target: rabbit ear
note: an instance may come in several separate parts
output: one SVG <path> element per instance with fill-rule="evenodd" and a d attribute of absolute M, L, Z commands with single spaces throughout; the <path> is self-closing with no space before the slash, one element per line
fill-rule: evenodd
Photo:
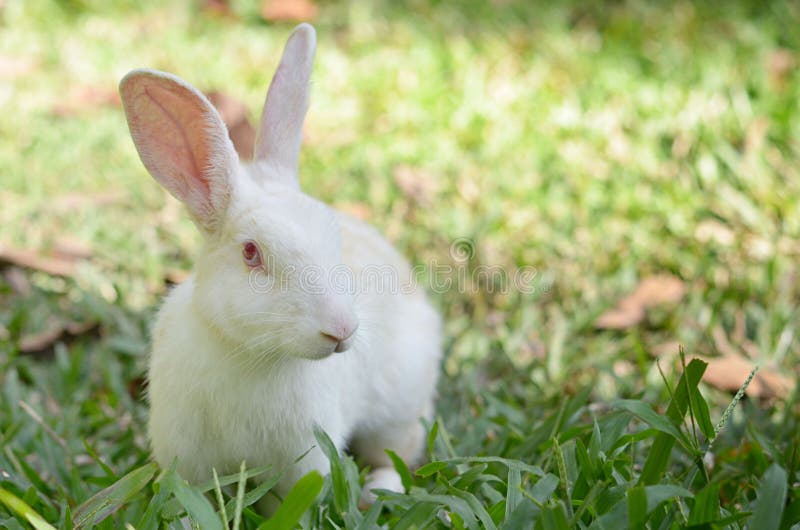
<path fill-rule="evenodd" d="M 303 123 L 309 103 L 309 84 L 316 46 L 316 36 L 314 28 L 307 24 L 300 24 L 294 30 L 287 41 L 280 64 L 275 73 L 268 91 L 260 123 L 260 129 L 256 143 L 255 161 L 265 160 L 296 177 L 298 160 L 302 136 Z"/>
<path fill-rule="evenodd" d="M 199 226 L 210 232 L 217 227 L 228 203 L 232 176 L 238 163 L 238 157 L 228 136 L 227 130 L 217 111 L 200 92 L 173 75 L 152 70 L 133 70 L 120 81 L 120 92 L 130 131 L 142 162 L 154 178 L 159 182 L 175 197 L 184 203 Z"/>

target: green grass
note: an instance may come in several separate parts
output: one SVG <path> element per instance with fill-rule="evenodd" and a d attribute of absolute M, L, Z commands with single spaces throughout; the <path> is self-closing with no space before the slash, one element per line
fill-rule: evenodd
<path fill-rule="evenodd" d="M 457 2 L 320 2 L 319 47 L 300 175 L 303 188 L 326 202 L 362 212 L 416 263 L 451 262 L 450 243 L 462 237 L 474 242 L 475 254 L 466 265 L 534 266 L 533 292 L 450 291 L 434 296 L 446 320 L 446 358 L 435 424 L 428 439 L 429 463 L 415 471 L 400 470 L 410 490 L 406 495 L 387 494 L 366 513 L 354 507 L 364 472 L 348 457 L 334 460 L 332 477 L 307 477 L 286 499 L 275 520 L 265 522 L 249 507 L 263 492 L 250 477 L 271 478 L 281 470 L 249 470 L 197 489 L 149 463 L 142 380 L 147 360 L 148 326 L 171 273 L 189 269 L 200 238 L 184 213 L 146 173 L 136 155 L 120 107 L 81 101 L 87 86 L 108 96 L 128 69 L 146 66 L 172 71 L 204 90 L 220 89 L 244 101 L 255 119 L 290 25 L 263 23 L 255 1 L 232 1 L 234 17 L 219 18 L 188 3 L 6 0 L 0 11 L 0 243 L 47 253 L 64 235 L 89 243 L 93 254 L 67 279 L 25 272 L 26 290 L 6 274 L 0 283 L 0 528 L 27 528 L 27 510 L 57 527 L 97 523 L 98 528 L 178 528 L 185 512 L 205 528 L 221 527 L 222 505 L 232 528 L 280 528 L 298 519 L 304 528 L 676 528 L 796 528 L 800 521 L 800 431 L 796 389 L 779 399 L 743 399 L 728 413 L 733 395 L 698 381 L 706 366 L 692 357 L 726 354 L 720 338 L 797 382 L 800 290 L 800 8 L 780 2 L 680 3 L 619 2 L 580 4 L 472 0 Z M 681 303 L 649 312 L 644 322 L 622 331 L 600 331 L 593 322 L 646 277 L 659 272 L 677 275 L 689 289 Z M 19 340 L 52 326 L 54 321 L 97 322 L 97 328 L 36 355 L 20 352 Z M 396 180 L 408 173 L 423 191 L 406 193 Z M 782 53 L 795 62 L 786 70 L 776 65 Z M 685 370 L 677 346 L 686 351 Z"/>

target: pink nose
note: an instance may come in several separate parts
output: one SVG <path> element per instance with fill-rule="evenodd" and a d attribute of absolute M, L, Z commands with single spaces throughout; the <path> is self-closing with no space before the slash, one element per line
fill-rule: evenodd
<path fill-rule="evenodd" d="M 338 353 L 346 351 L 352 344 L 355 333 L 358 328 L 358 322 L 355 325 L 347 326 L 346 325 L 338 327 L 336 331 L 322 331 L 321 334 L 331 340 L 336 342 L 336 346 L 334 351 Z"/>

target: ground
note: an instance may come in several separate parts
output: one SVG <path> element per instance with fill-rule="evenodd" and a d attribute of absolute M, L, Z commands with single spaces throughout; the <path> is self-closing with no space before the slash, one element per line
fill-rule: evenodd
<path fill-rule="evenodd" d="M 298 523 L 305 528 L 366 527 L 645 528 L 790 528 L 800 522 L 797 383 L 800 237 L 800 7 L 780 2 L 674 2 L 559 3 L 467 0 L 456 2 L 331 2 L 301 3 L 318 31 L 319 43 L 300 179 L 308 193 L 374 223 L 416 264 L 447 263 L 479 280 L 432 291 L 446 322 L 445 359 L 435 427 L 429 426 L 429 465 L 410 473 L 399 463 L 409 494 L 387 495 L 367 513 L 355 509 L 360 471 L 346 457 L 329 478 L 307 477 L 267 528 Z M 0 527 L 23 528 L 27 511 L 57 526 L 175 528 L 186 511 L 204 528 L 222 527 L 214 484 L 206 497 L 148 462 L 143 393 L 149 322 L 168 286 L 189 271 L 200 237 L 182 209 L 147 175 L 135 153 L 116 94 L 116 84 L 129 69 L 146 66 L 174 72 L 205 91 L 242 102 L 252 123 L 293 22 L 265 18 L 258 2 L 131 2 L 6 0 L 0 4 L 0 364 Z M 227 518 L 256 529 L 262 519 L 247 506 L 265 492 L 237 476 L 220 478 Z M 733 397 L 756 364 L 761 368 L 743 399 Z M 472 274 L 489 266 L 502 268 L 507 277 Z M 528 273 L 524 286 L 508 281 L 518 269 Z"/>

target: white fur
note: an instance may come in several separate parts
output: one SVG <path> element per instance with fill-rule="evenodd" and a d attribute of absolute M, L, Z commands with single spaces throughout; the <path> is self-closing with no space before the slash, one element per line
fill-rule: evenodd
<path fill-rule="evenodd" d="M 325 430 L 339 449 L 350 448 L 375 469 L 379 487 L 401 488 L 384 450 L 389 447 L 412 465 L 421 455 L 425 435 L 419 418 L 431 419 L 440 358 L 440 318 L 420 289 L 400 290 L 411 274 L 407 262 L 372 228 L 300 192 L 295 175 L 301 127 L 308 98 L 308 78 L 315 39 L 312 27 L 303 24 L 291 37 L 280 66 L 286 70 L 272 85 L 266 107 L 294 106 L 275 115 L 276 123 L 266 111 L 261 131 L 288 127 L 290 134 L 271 144 L 275 132 L 262 136 L 253 166 L 240 165 L 227 138 L 220 138 L 218 117 L 213 109 L 203 109 L 206 145 L 216 161 L 193 179 L 213 179 L 207 196 L 190 200 L 215 206 L 213 223 L 202 223 L 205 239 L 193 276 L 168 294 L 155 323 L 149 375 L 150 435 L 155 459 L 164 467 L 176 460 L 179 473 L 194 483 L 210 478 L 212 467 L 220 473 L 235 473 L 243 460 L 250 467 L 271 464 L 281 470 L 314 446 L 307 456 L 289 470 L 277 488 L 284 495 L 297 479 L 312 469 L 328 472 L 328 462 L 316 445 L 313 430 L 316 425 Z M 369 268 L 390 266 L 397 274 L 395 290 L 386 280 L 356 283 L 356 294 L 337 292 L 326 281 L 302 285 L 296 275 L 288 274 L 284 285 L 265 291 L 253 285 L 251 272 L 242 260 L 242 242 L 257 241 L 274 279 L 289 266 L 298 271 L 313 267 L 325 274 L 345 263 L 358 281 Z M 149 125 L 137 126 L 137 103 L 126 97 L 150 83 L 184 83 L 168 75 L 142 70 L 126 76 L 121 86 L 126 112 L 138 150 L 148 152 L 147 166 L 163 170 L 155 177 L 171 191 L 171 159 L 160 140 L 140 130 L 159 130 L 162 121 L 175 126 L 173 115 L 152 112 Z M 350 349 L 333 354 L 331 342 L 322 332 L 356 328 Z M 211 106 L 193 88 L 185 108 Z M 305 91 L 286 101 L 281 79 L 294 79 L 290 89 Z M 225 201 L 214 199 L 224 190 Z"/>

